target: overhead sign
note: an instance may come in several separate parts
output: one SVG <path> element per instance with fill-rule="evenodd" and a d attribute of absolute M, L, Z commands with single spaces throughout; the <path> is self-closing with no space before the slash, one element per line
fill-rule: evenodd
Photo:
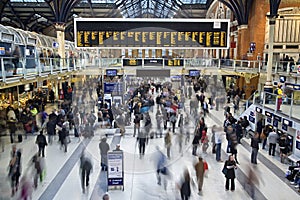
<path fill-rule="evenodd" d="M 230 21 L 227 19 L 150 19 L 140 19 L 93 18 L 74 18 L 75 41 L 76 47 L 93 47 L 106 48 L 110 49 L 115 48 L 131 48 L 148 49 L 152 47 L 155 48 L 166 48 L 170 49 L 183 48 L 188 48 L 229 49 L 229 37 Z"/>

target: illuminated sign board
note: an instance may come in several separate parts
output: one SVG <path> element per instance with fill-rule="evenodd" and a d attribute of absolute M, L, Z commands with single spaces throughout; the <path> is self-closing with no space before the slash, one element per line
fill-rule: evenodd
<path fill-rule="evenodd" d="M 105 48 L 109 49 L 118 48 L 142 48 L 146 49 L 151 48 L 165 48 L 169 49 L 188 48 L 229 49 L 229 20 L 225 19 L 138 19 L 94 18 L 74 18 L 75 41 L 76 47 L 93 48 Z"/>

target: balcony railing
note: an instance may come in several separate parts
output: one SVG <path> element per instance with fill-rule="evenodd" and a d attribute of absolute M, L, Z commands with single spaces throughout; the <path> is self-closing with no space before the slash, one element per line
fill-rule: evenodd
<path fill-rule="evenodd" d="M 282 114 L 288 116 L 289 118 L 300 119 L 300 99 L 293 94 L 295 93 L 291 93 L 288 97 L 288 95 L 283 95 L 282 98 L 282 103 L 280 107 L 280 111 L 278 108 L 279 101 L 278 95 L 277 95 L 273 93 L 263 92 L 264 91 L 258 92 L 257 90 L 246 102 L 246 109 L 252 104 L 260 105 L 264 108 L 270 109 L 275 114 Z"/>
<path fill-rule="evenodd" d="M 87 59 L 71 58 L 39 58 L 39 59 L 32 57 L 16 59 L 12 57 L 0 57 L 0 81 L 5 83 L 18 82 L 21 78 L 28 79 L 33 79 L 38 76 L 46 76 L 50 74 L 62 73 L 63 72 L 85 69 L 88 64 L 92 61 Z"/>
<path fill-rule="evenodd" d="M 151 66 L 151 61 L 149 65 L 149 60 L 156 60 L 161 64 L 153 64 L 154 67 L 170 68 L 171 67 L 190 69 L 200 68 L 223 69 L 237 72 L 260 73 L 266 73 L 267 63 L 263 61 L 237 60 L 206 58 L 176 58 L 172 59 L 164 58 L 101 58 L 85 59 L 77 57 L 65 58 L 33 58 L 29 57 L 25 58 L 20 58 L 17 63 L 12 57 L 0 57 L 0 81 L 4 82 L 17 80 L 21 77 L 25 79 L 39 75 L 55 74 L 59 72 L 83 69 L 90 67 L 103 68 L 114 68 L 133 67 L 142 68 Z M 289 74 L 298 73 L 298 68 L 300 68 L 300 63 L 293 65 L 289 62 L 283 62 L 274 62 L 272 73 L 282 73 Z M 130 60 L 134 61 L 130 64 L 126 64 L 125 60 Z M 146 64 L 145 60 L 148 60 L 147 64 Z"/>

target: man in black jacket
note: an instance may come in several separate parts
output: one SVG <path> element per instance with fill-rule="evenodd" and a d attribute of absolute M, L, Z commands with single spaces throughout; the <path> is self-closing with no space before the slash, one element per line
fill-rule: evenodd
<path fill-rule="evenodd" d="M 43 131 L 40 131 L 40 133 L 37 137 L 36 140 L 36 144 L 37 144 L 39 149 L 38 152 L 38 156 L 41 156 L 41 152 L 42 153 L 42 157 L 45 157 L 45 152 L 44 154 L 45 147 L 47 144 L 46 138 L 43 134 Z"/>

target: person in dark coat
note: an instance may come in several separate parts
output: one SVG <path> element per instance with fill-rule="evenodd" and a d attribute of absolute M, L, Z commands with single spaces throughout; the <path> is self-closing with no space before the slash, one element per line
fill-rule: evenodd
<path fill-rule="evenodd" d="M 181 199 L 184 200 L 188 200 L 190 198 L 191 194 L 191 180 L 190 175 L 188 170 L 186 169 L 184 172 L 183 182 L 181 183 L 180 188 Z"/>
<path fill-rule="evenodd" d="M 260 137 L 263 130 L 263 122 L 261 118 L 257 123 L 256 126 L 256 131 L 259 135 L 259 139 L 262 138 Z"/>
<path fill-rule="evenodd" d="M 51 145 L 53 141 L 53 138 L 56 132 L 56 120 L 53 118 L 51 118 L 47 123 L 46 127 L 48 136 L 48 143 Z"/>
<path fill-rule="evenodd" d="M 251 140 L 251 145 L 252 149 L 251 156 L 251 163 L 253 164 L 257 164 L 257 158 L 259 147 L 259 135 L 257 132 L 254 137 Z"/>
<path fill-rule="evenodd" d="M 236 178 L 235 173 L 235 169 L 237 169 L 236 162 L 235 163 L 234 158 L 231 154 L 226 162 L 225 161 L 224 168 L 228 169 L 227 170 L 227 172 L 225 176 L 226 178 L 225 190 L 229 190 L 229 186 L 231 185 L 231 191 L 234 191 L 235 189 L 235 184 L 234 179 Z"/>
<path fill-rule="evenodd" d="M 92 162 L 91 162 L 90 158 L 87 157 L 84 152 L 83 152 L 80 158 L 80 163 L 81 179 L 81 184 L 83 193 L 85 193 L 85 187 L 88 187 L 89 185 L 89 176 L 93 168 Z"/>
<path fill-rule="evenodd" d="M 107 142 L 107 138 L 102 138 L 100 143 L 99 144 L 100 153 L 101 157 L 101 170 L 107 171 L 107 152 L 108 152 L 110 148 L 108 143 Z"/>
<path fill-rule="evenodd" d="M 42 153 L 42 157 L 45 157 L 45 152 L 44 154 L 45 148 L 46 145 L 47 147 L 47 143 L 45 135 L 43 135 L 43 131 L 40 131 L 40 133 L 37 137 L 36 140 L 36 144 L 37 144 L 39 149 L 38 150 L 38 156 L 41 156 Z"/>
<path fill-rule="evenodd" d="M 54 103 L 55 95 L 53 90 L 51 89 L 49 92 L 49 99 L 52 104 Z"/>

